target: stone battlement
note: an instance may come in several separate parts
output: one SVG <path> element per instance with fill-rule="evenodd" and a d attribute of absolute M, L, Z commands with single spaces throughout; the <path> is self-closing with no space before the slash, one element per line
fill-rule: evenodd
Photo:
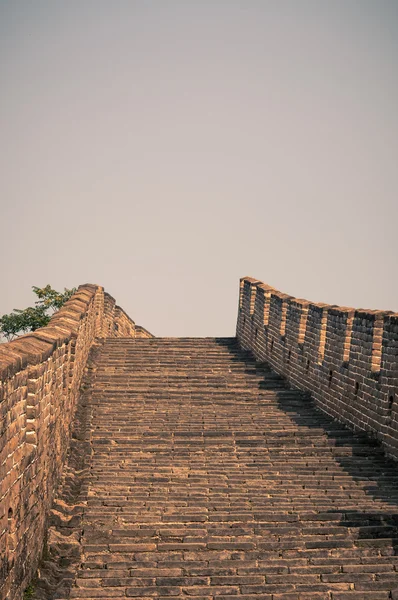
<path fill-rule="evenodd" d="M 160 597 L 162 590 L 173 590 L 173 597 L 192 597 L 200 582 L 209 599 L 224 593 L 248 599 L 248 582 L 255 582 L 256 590 L 282 599 L 281 590 L 314 600 L 312 584 L 328 599 L 361 598 L 365 589 L 378 598 L 387 598 L 396 585 L 396 566 L 392 557 L 398 530 L 390 508 L 398 506 L 396 468 L 382 454 L 398 459 L 398 314 L 317 304 L 288 296 L 257 280 L 245 276 L 241 281 L 236 339 L 209 339 L 154 338 L 146 329 L 136 325 L 100 286 L 85 284 L 79 289 L 52 318 L 48 326 L 0 346 L 0 600 L 20 600 L 38 566 L 47 534 L 50 559 L 59 560 L 58 580 L 46 585 L 68 588 L 68 598 L 106 598 L 109 582 L 113 597 Z M 329 578 L 331 565 L 313 567 L 320 549 L 333 564 L 339 551 L 355 556 L 360 569 L 370 547 L 380 561 L 385 555 L 391 580 L 372 580 L 373 575 L 359 569 L 359 577 L 343 572 L 344 554 L 335 580 Z M 293 547 L 308 567 L 309 588 L 292 569 L 289 553 Z M 226 577 L 220 576 L 219 551 L 237 552 Z M 194 549 L 204 553 L 205 575 L 189 571 Z M 271 562 L 264 560 L 264 551 L 283 563 L 280 579 L 272 580 Z M 255 556 L 258 563 L 247 574 L 234 571 L 236 565 Z M 179 568 L 164 574 L 170 551 L 172 560 L 185 560 L 185 576 Z M 109 577 L 115 564 L 128 565 L 119 578 Z M 286 523 L 291 519 L 301 533 L 292 530 L 286 538 Z M 275 537 L 269 542 L 269 522 L 273 523 Z M 341 531 L 344 526 L 352 528 L 342 542 Z M 377 520 L 375 541 L 368 531 Z M 240 524 L 235 532 L 228 533 L 229 523 Z M 314 409 L 310 394 L 316 406 L 340 423 Z M 369 443 L 369 436 L 379 441 L 381 448 Z M 379 551 L 380 534 L 387 549 Z M 366 435 L 349 432 L 342 423 Z M 365 540 L 357 530 L 363 521 Z M 319 519 L 326 525 L 320 531 L 316 524 Z M 101 573 L 94 580 L 89 569 Z M 224 536 L 232 536 L 228 542 L 218 542 Z M 70 576 L 61 574 L 72 565 Z M 342 512 L 336 526 L 336 509 Z"/>
<path fill-rule="evenodd" d="M 89 353 L 96 339 L 118 337 L 152 337 L 145 329 L 138 327 L 122 309 L 116 305 L 115 300 L 99 286 L 87 284 L 79 287 L 77 291 L 52 318 L 48 326 L 0 345 L 0 545 L 1 551 L 0 574 L 0 598 L 18 598 L 33 574 L 42 550 L 47 518 L 68 449 L 72 421 Z"/>
<path fill-rule="evenodd" d="M 243 348 L 251 350 L 259 361 L 267 362 L 279 373 L 287 378 L 292 387 L 310 392 L 319 408 L 352 428 L 364 431 L 381 442 L 386 454 L 398 459 L 398 314 L 384 311 L 356 309 L 312 302 L 287 295 L 256 279 L 245 277 L 241 278 L 237 336 Z"/>

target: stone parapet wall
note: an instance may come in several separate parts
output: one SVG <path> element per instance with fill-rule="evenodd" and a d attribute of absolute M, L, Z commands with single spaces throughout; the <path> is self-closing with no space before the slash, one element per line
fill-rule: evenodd
<path fill-rule="evenodd" d="M 286 377 L 292 387 L 310 392 L 317 406 L 330 415 L 354 429 L 361 430 L 380 441 L 387 455 L 398 459 L 398 313 L 382 311 L 355 309 L 311 302 L 286 295 L 256 279 L 246 277 L 241 279 L 237 331 L 237 337 L 242 347 L 251 350 L 259 361 L 267 362 L 279 373 Z"/>
<path fill-rule="evenodd" d="M 141 338 L 153 338 L 154 336 L 147 330 L 141 326 L 136 326 L 136 336 L 134 337 Z"/>
<path fill-rule="evenodd" d="M 90 350 L 96 339 L 108 337 L 130 337 L 141 336 L 141 331 L 129 317 L 101 287 L 88 284 L 80 286 L 78 290 L 52 318 L 48 326 L 4 344 L 0 344 L 0 599 L 19 599 L 36 568 L 42 551 L 47 518 L 68 449 L 72 422 L 83 376 Z"/>
<path fill-rule="evenodd" d="M 123 309 L 116 305 L 114 298 L 107 293 L 104 293 L 104 316 L 102 323 L 101 337 L 105 338 L 112 337 L 136 337 L 136 325 L 123 310 Z"/>

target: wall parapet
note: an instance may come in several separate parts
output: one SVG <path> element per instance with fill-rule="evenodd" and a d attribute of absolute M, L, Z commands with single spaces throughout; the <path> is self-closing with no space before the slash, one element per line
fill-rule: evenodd
<path fill-rule="evenodd" d="M 72 423 L 83 375 L 91 348 L 97 339 L 108 337 L 152 337 L 150 333 L 137 326 L 131 319 L 100 286 L 86 284 L 79 287 L 77 291 L 51 319 L 47 326 L 0 346 L 0 598 L 19 599 L 37 567 L 42 550 L 46 523 L 68 448 Z"/>
<path fill-rule="evenodd" d="M 245 277 L 240 280 L 239 308 L 237 326 L 237 337 L 242 347 L 251 351 L 259 361 L 267 362 L 294 387 L 311 393 L 316 405 L 325 412 L 354 429 L 364 431 L 370 436 L 379 440 L 387 455 L 398 460 L 398 312 L 357 309 L 312 302 L 287 295 L 256 279 Z"/>

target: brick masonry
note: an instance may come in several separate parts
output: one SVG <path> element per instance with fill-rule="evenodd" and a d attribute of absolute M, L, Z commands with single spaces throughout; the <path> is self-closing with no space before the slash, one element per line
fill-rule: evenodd
<path fill-rule="evenodd" d="M 87 284 L 81 286 L 73 296 L 53 317 L 48 326 L 0 346 L 0 550 L 0 598 L 19 598 L 36 568 L 42 551 L 46 522 L 68 448 L 73 417 L 84 371 L 90 351 L 96 339 L 120 337 L 151 337 L 150 333 L 136 325 L 120 307 L 116 306 L 114 299 L 99 286 Z"/>
<path fill-rule="evenodd" d="M 328 414 L 356 430 L 364 431 L 381 443 L 387 455 L 398 459 L 398 314 L 390 312 L 349 308 L 307 301 L 289 296 L 256 279 L 246 277 L 241 279 L 237 332 L 237 337 L 242 347 L 251 350 L 257 359 L 268 363 L 280 374 L 287 378 L 292 387 L 310 392 L 317 406 Z"/>
<path fill-rule="evenodd" d="M 392 600 L 398 588 L 398 476 L 395 461 L 386 459 L 381 448 L 370 444 L 365 433 L 355 433 L 315 408 L 308 393 L 293 389 L 266 364 L 259 365 L 250 353 L 239 348 L 236 339 L 193 338 L 157 338 L 149 339 L 106 339 L 90 358 L 91 372 L 79 401 L 72 442 L 82 446 L 68 455 L 71 469 L 81 473 L 79 485 L 65 485 L 54 501 L 48 536 L 48 554 L 34 583 L 34 600 L 94 600 L 115 598 L 209 600 Z"/>
<path fill-rule="evenodd" d="M 398 527 L 398 480 L 395 462 L 386 460 L 382 448 L 369 444 L 369 435 L 378 439 L 388 455 L 398 458 L 397 395 L 398 314 L 357 310 L 297 300 L 249 277 L 241 280 L 237 339 L 158 339 L 134 323 L 101 287 L 84 284 L 52 319 L 49 326 L 0 347 L 0 551 L 0 599 L 19 600 L 37 567 L 46 534 L 50 557 L 36 579 L 35 598 L 82 599 L 126 597 L 166 599 L 171 596 L 205 600 L 322 600 L 385 600 L 398 597 L 397 561 Z M 351 434 L 340 421 L 357 431 Z"/>

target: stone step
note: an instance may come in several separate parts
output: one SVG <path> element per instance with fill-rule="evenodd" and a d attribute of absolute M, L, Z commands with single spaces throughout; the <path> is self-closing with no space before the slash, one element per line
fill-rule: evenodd
<path fill-rule="evenodd" d="M 116 598 L 210 600 L 387 600 L 398 586 L 398 477 L 396 465 L 385 459 L 380 447 L 316 410 L 308 394 L 292 389 L 268 365 L 258 364 L 249 353 L 240 350 L 234 338 L 162 338 L 140 339 L 123 338 L 104 340 L 93 369 L 89 398 L 91 414 L 90 465 L 84 482 L 86 491 L 81 540 L 83 557 L 68 597 L 77 599 Z"/>

